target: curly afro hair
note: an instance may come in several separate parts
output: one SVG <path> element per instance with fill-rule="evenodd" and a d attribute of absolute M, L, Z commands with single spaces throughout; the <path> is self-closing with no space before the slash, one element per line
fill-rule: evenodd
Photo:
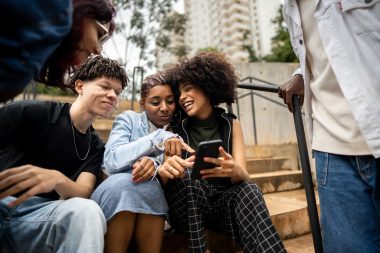
<path fill-rule="evenodd" d="M 178 98 L 179 92 L 179 84 L 191 84 L 200 88 L 210 100 L 211 106 L 216 106 L 223 102 L 228 104 L 233 103 L 237 100 L 237 93 L 236 89 L 239 79 L 235 72 L 234 68 L 230 62 L 229 62 L 224 53 L 218 52 L 201 52 L 191 58 L 181 58 L 178 64 L 171 67 L 166 71 L 168 76 L 168 82 L 172 85 L 173 91 Z"/>

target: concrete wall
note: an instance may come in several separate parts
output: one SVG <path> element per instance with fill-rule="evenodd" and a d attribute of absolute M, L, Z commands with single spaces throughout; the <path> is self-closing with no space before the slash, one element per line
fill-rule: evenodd
<path fill-rule="evenodd" d="M 241 122 L 244 134 L 246 145 L 268 145 L 288 143 L 296 143 L 296 138 L 293 117 L 276 93 L 272 93 L 257 91 L 253 91 L 259 95 L 253 95 L 253 103 L 251 99 L 250 90 L 242 89 L 238 89 L 238 94 L 239 98 L 238 105 L 234 104 L 233 107 L 234 112 L 239 118 Z M 291 78 L 293 72 L 299 65 L 295 63 L 240 63 L 235 65 L 238 74 L 241 79 L 250 76 L 270 82 L 274 84 L 279 85 Z M 269 101 L 261 96 L 263 96 L 276 102 Z M 253 81 L 258 84 L 261 82 Z M 243 82 L 249 83 L 248 80 Z M 256 130 L 256 139 L 255 136 L 255 128 Z"/>

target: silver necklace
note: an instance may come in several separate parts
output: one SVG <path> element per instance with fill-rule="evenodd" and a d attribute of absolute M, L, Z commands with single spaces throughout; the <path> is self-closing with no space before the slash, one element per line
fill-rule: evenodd
<path fill-rule="evenodd" d="M 91 143 L 91 136 L 90 127 L 87 129 L 89 137 L 89 142 L 88 149 L 84 158 L 81 158 L 77 149 L 76 140 L 74 130 L 73 122 L 70 120 L 72 132 L 74 145 L 75 150 L 78 158 L 82 161 L 84 161 L 88 156 L 90 151 Z"/>

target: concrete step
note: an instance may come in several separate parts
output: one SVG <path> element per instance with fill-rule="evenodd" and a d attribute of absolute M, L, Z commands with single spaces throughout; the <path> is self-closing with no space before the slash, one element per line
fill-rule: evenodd
<path fill-rule="evenodd" d="M 285 144 L 266 145 L 262 145 L 246 146 L 245 149 L 246 156 L 248 160 L 251 158 L 261 158 L 264 160 L 271 158 L 280 158 L 275 162 L 280 163 L 280 167 L 275 167 L 275 170 L 282 168 L 288 168 L 294 170 L 299 169 L 298 148 L 297 143 L 283 143 Z M 256 163 L 256 170 L 258 170 L 260 165 L 258 160 Z M 286 160 L 282 161 L 283 158 L 287 158 Z M 255 172 L 260 172 L 259 170 Z M 267 172 L 269 171 L 264 171 Z"/>
<path fill-rule="evenodd" d="M 110 131 L 112 130 L 108 129 L 98 129 L 94 128 L 96 129 L 98 134 L 99 134 L 100 139 L 105 143 L 107 143 L 107 141 L 109 137 Z"/>
<path fill-rule="evenodd" d="M 283 240 L 284 245 L 286 249 L 287 253 L 315 253 L 311 232 L 291 239 Z M 186 247 L 187 242 L 185 236 L 181 234 L 169 235 L 171 236 L 166 235 L 164 238 L 163 246 L 161 253 L 187 253 L 188 251 Z M 220 245 L 210 245 L 209 248 L 215 250 L 210 252 L 224 253 L 222 252 L 231 253 L 244 253 L 240 248 L 235 248 L 229 237 L 221 234 L 217 235 L 212 235 L 208 234 L 209 241 L 212 241 L 212 243 L 217 243 L 218 241 Z M 212 240 L 211 236 L 215 236 L 214 241 Z"/>
<path fill-rule="evenodd" d="M 260 173 L 250 174 L 250 178 L 252 182 L 256 183 L 262 191 L 264 193 L 268 193 L 293 190 L 303 187 L 303 181 L 302 172 L 299 170 L 279 170 L 279 171 Z"/>
<path fill-rule="evenodd" d="M 304 189 L 295 190 L 289 191 L 264 194 L 264 197 L 274 225 L 280 236 L 283 240 L 285 239 L 297 237 L 311 232 L 310 224 L 307 209 L 307 205 L 305 191 Z M 319 210 L 319 200 L 317 190 L 315 194 L 316 199 L 318 208 Z"/>
<path fill-rule="evenodd" d="M 94 121 L 93 126 L 96 130 L 101 129 L 107 129 L 111 130 L 114 119 L 112 118 L 100 118 L 100 117 Z"/>
<path fill-rule="evenodd" d="M 308 234 L 289 239 L 283 241 L 286 249 L 288 253 L 313 253 L 315 252 L 313 244 L 313 239 L 311 233 Z"/>
<path fill-rule="evenodd" d="M 301 190 L 264 194 L 264 198 L 266 203 L 274 225 L 277 231 L 284 242 L 285 247 L 289 253 L 308 253 L 314 252 L 313 247 L 313 242 L 310 233 L 310 223 L 308 218 L 305 192 L 302 188 Z M 207 236 L 208 245 L 211 252 L 228 253 L 242 253 L 241 249 L 235 245 L 227 235 L 208 231 Z M 165 235 L 161 253 L 176 253 L 187 252 L 187 241 L 184 234 L 174 233 Z M 318 195 L 316 194 L 317 203 L 319 203 Z"/>
<path fill-rule="evenodd" d="M 99 135 L 102 140 L 106 143 L 108 139 L 112 126 L 114 119 L 112 118 L 98 118 L 98 119 L 94 121 L 93 126 L 95 128 Z"/>
<path fill-rule="evenodd" d="M 247 165 L 247 172 L 251 174 L 256 173 L 271 172 L 276 171 L 282 169 L 291 169 L 284 166 L 285 162 L 289 159 L 286 157 L 269 157 L 261 158 L 263 157 L 259 157 L 255 158 L 248 158 L 246 159 Z"/>

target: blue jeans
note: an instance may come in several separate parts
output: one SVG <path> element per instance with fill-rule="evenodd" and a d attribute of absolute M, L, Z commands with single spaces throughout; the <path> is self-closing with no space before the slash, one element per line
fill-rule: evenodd
<path fill-rule="evenodd" d="M 92 200 L 81 198 L 73 198 L 66 200 L 53 200 L 37 197 L 33 197 L 20 205 L 13 208 L 8 208 L 7 205 L 15 197 L 7 197 L 4 199 L 0 200 L 0 252 L 5 253 L 30 253 L 43 252 L 76 253 L 80 252 L 85 253 L 91 252 L 102 253 L 104 246 L 104 235 L 106 231 L 106 222 L 101 210 L 97 204 Z"/>
<path fill-rule="evenodd" d="M 337 155 L 329 153 L 314 151 L 317 173 L 318 189 L 320 201 L 321 215 L 321 227 L 323 239 L 324 253 L 380 253 L 380 174 L 379 161 L 372 156 L 349 156 Z"/>

